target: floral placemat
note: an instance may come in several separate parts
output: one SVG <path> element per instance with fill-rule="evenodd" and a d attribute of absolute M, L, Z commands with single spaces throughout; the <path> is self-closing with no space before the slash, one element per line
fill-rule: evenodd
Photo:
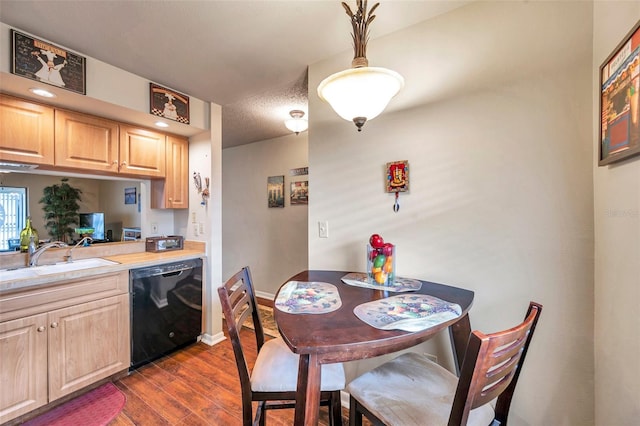
<path fill-rule="evenodd" d="M 395 278 L 393 285 L 382 285 L 372 284 L 368 282 L 366 273 L 350 273 L 341 278 L 345 284 L 367 288 L 395 292 L 401 292 L 416 291 L 420 289 L 422 285 L 421 281 L 415 279 L 399 277 Z"/>
<path fill-rule="evenodd" d="M 311 282 L 289 281 L 281 289 L 275 301 L 276 308 L 284 312 L 291 313 L 297 313 L 320 314 L 334 311 L 340 308 L 342 305 L 338 290 L 334 285 L 323 282 Z"/>
<path fill-rule="evenodd" d="M 460 306 L 429 295 L 412 294 L 410 295 L 398 295 L 387 298 L 361 304 L 354 308 L 354 314 L 360 319 L 371 326 L 384 330 L 396 329 L 413 332 L 423 330 L 461 316 L 462 311 Z"/>

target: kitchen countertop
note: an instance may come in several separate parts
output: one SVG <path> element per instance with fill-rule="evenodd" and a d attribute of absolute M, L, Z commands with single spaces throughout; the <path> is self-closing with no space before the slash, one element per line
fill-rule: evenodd
<path fill-rule="evenodd" d="M 206 255 L 203 243 L 201 248 L 197 246 L 180 250 L 175 250 L 158 253 L 146 252 L 139 252 L 116 255 L 98 256 L 104 259 L 117 262 L 117 264 L 77 270 L 65 272 L 11 280 L 2 280 L 0 275 L 0 293 L 18 291 L 28 288 L 51 284 L 62 281 L 66 281 L 127 270 L 184 260 L 198 258 L 204 258 Z"/>

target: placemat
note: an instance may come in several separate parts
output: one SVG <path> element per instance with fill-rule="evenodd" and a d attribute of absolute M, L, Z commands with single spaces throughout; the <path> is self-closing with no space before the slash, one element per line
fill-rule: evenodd
<path fill-rule="evenodd" d="M 372 284 L 368 282 L 366 273 L 350 273 L 341 278 L 345 284 L 379 290 L 398 292 L 416 291 L 420 289 L 422 284 L 421 281 L 415 279 L 400 277 L 396 277 L 393 285 L 389 286 L 385 285 Z"/>
<path fill-rule="evenodd" d="M 378 329 L 387 330 L 397 329 L 411 332 L 423 330 L 461 316 L 462 311 L 460 306 L 429 295 L 412 294 L 410 295 L 398 295 L 387 298 L 361 304 L 354 308 L 354 314 L 364 322 Z"/>
<path fill-rule="evenodd" d="M 275 302 L 276 308 L 284 312 L 291 313 L 295 313 L 320 314 L 334 311 L 340 308 L 342 304 L 337 288 L 331 284 L 323 282 L 311 282 L 289 281 L 281 289 Z"/>

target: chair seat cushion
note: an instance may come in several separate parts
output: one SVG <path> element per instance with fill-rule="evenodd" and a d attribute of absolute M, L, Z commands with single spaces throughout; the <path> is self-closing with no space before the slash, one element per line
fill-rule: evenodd
<path fill-rule="evenodd" d="M 458 380 L 454 374 L 423 356 L 416 353 L 406 353 L 358 377 L 347 385 L 347 392 L 387 425 L 447 426 Z M 486 426 L 492 423 L 495 412 L 489 403 L 470 411 L 467 426 Z"/>
<path fill-rule="evenodd" d="M 251 376 L 251 387 L 254 392 L 271 392 L 296 391 L 299 356 L 293 353 L 281 338 L 276 338 L 266 342 L 258 354 Z M 321 374 L 321 391 L 328 391 L 342 390 L 345 386 L 345 375 L 342 363 L 322 365 Z"/>

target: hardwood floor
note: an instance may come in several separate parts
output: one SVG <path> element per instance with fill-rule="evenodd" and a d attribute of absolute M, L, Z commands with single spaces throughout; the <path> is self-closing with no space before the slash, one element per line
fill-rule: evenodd
<path fill-rule="evenodd" d="M 126 377 L 114 383 L 127 397 L 126 405 L 118 417 L 111 422 L 109 426 L 132 425 L 146 426 L 165 425 L 241 425 L 241 402 L 239 378 L 230 341 L 228 339 L 213 346 L 197 343 L 154 362 L 141 367 Z M 268 411 L 267 425 L 276 426 L 293 425 L 294 411 L 289 409 Z M 252 368 L 255 358 L 255 340 L 252 330 L 242 329 L 241 336 L 252 349 L 249 361 Z M 327 408 L 321 406 L 320 425 L 329 425 Z M 348 425 L 347 410 L 343 406 L 343 424 Z"/>

